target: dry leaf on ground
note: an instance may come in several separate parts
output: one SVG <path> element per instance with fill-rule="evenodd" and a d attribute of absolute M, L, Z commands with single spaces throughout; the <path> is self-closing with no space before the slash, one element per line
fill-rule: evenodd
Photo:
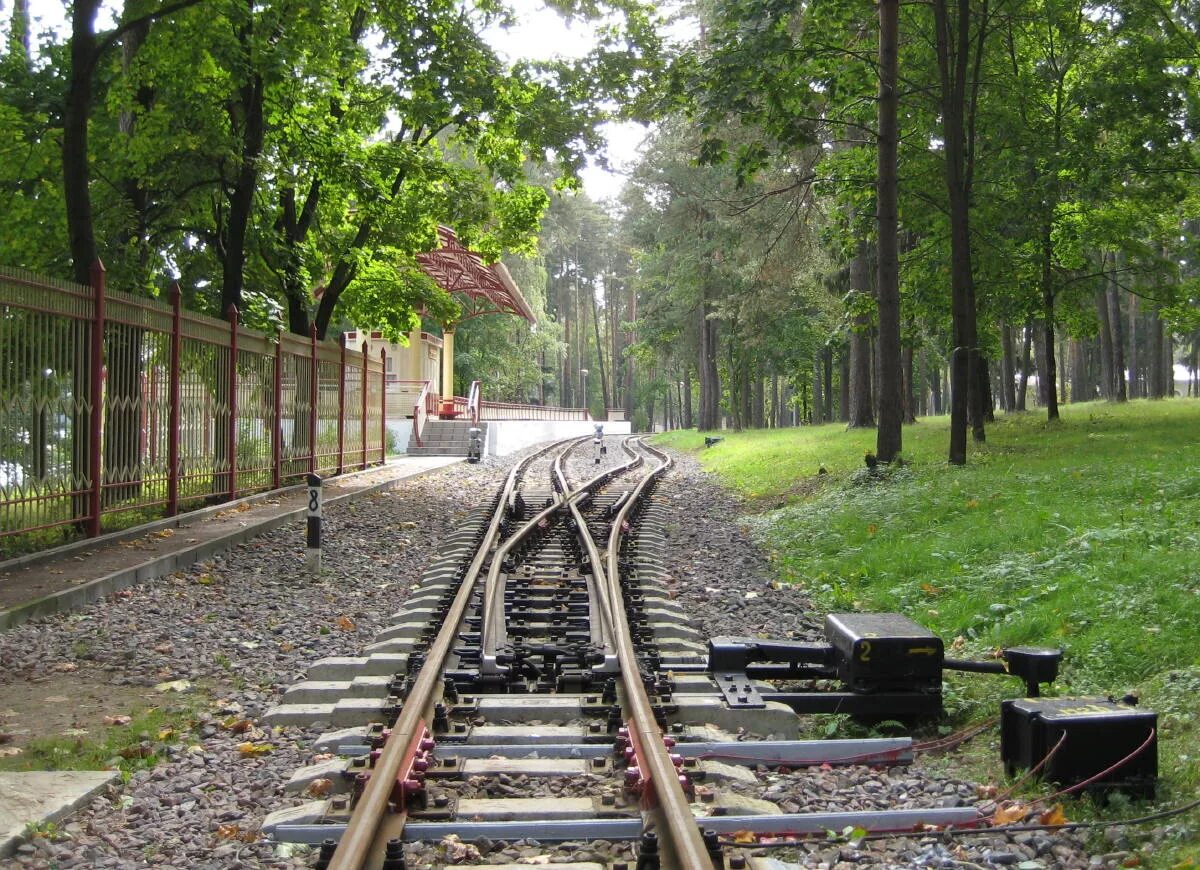
<path fill-rule="evenodd" d="M 103 719 L 103 724 L 107 726 L 121 726 L 128 725 L 132 720 L 130 716 L 126 715 L 115 715 L 111 716 L 105 716 Z"/>
<path fill-rule="evenodd" d="M 1008 806 L 997 809 L 993 820 L 995 825 L 1003 825 L 1016 823 L 1022 821 L 1028 813 L 1028 809 L 1024 804 L 1015 803 Z"/>

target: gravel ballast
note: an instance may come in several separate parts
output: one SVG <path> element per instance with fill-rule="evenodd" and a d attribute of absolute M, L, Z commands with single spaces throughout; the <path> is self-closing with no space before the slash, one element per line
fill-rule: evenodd
<path fill-rule="evenodd" d="M 18 867 L 309 867 L 313 854 L 260 842 L 254 835 L 267 812 L 308 798 L 283 795 L 283 784 L 295 768 L 311 762 L 315 730 L 264 730 L 256 721 L 318 657 L 357 654 L 409 594 L 442 539 L 494 492 L 515 457 L 473 465 L 459 465 L 400 484 L 395 490 L 325 512 L 325 571 L 318 580 L 305 577 L 302 523 L 268 533 L 204 565 L 122 593 L 80 613 L 43 619 L 0 635 L 0 711 L 8 688 L 64 676 L 177 705 L 202 697 L 193 728 L 176 741 L 165 739 L 164 762 L 134 774 L 128 782 L 75 816 L 60 842 L 35 841 L 11 860 Z M 819 637 L 821 623 L 801 589 L 773 585 L 768 562 L 737 523 L 741 506 L 688 456 L 676 456 L 675 468 L 658 486 L 656 497 L 669 506 L 667 567 L 677 599 L 703 633 L 806 638 Z M 1016 834 L 948 840 L 938 836 L 863 842 L 860 848 L 817 841 L 771 855 L 809 868 L 1010 866 L 1060 868 L 1119 866 L 1123 855 L 1090 855 L 1071 834 Z M 736 783 L 737 792 L 773 802 L 785 812 L 900 806 L 952 806 L 982 803 L 977 784 L 934 774 L 917 766 L 886 769 L 855 767 L 785 773 L 758 770 L 756 783 Z M 509 859 L 552 853 L 556 860 L 575 853 L 567 846 L 508 844 Z M 583 844 L 584 852 L 628 856 L 625 846 Z M 192 684 L 182 695 L 153 688 L 180 679 Z M 238 747 L 246 742 L 270 747 L 270 752 L 246 755 Z M 572 478 L 591 476 L 582 461 Z"/>

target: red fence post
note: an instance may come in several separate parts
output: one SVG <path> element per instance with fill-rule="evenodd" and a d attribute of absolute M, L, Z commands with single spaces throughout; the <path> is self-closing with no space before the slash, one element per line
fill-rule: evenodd
<path fill-rule="evenodd" d="M 367 466 L 368 449 L 367 434 L 368 399 L 368 342 L 364 340 L 362 345 L 361 396 L 361 418 L 360 422 L 362 455 L 361 456 L 361 466 L 364 470 Z"/>
<path fill-rule="evenodd" d="M 170 344 L 168 383 L 169 397 L 168 444 L 168 493 L 166 511 L 166 516 L 175 516 L 178 512 L 180 428 L 181 424 L 181 351 L 182 333 L 181 292 L 178 282 L 172 282 L 169 292 L 169 298 L 172 308 L 172 330 Z"/>
<path fill-rule="evenodd" d="M 235 304 L 231 303 L 226 310 L 226 316 L 230 323 L 229 396 L 229 410 L 227 455 L 229 466 L 229 499 L 236 499 L 237 487 L 237 403 L 238 381 L 237 361 L 238 351 L 238 321 L 239 313 Z"/>
<path fill-rule="evenodd" d="M 387 431 L 386 400 L 386 366 L 387 356 L 386 347 L 381 347 L 381 428 L 380 432 L 381 438 L 381 464 L 386 464 L 386 435 Z"/>
<path fill-rule="evenodd" d="M 345 411 L 346 365 L 346 348 L 345 337 L 343 333 L 339 339 L 340 349 L 339 372 L 338 405 L 338 454 L 336 474 L 340 475 L 343 471 L 344 459 Z"/>
<path fill-rule="evenodd" d="M 105 268 L 98 258 L 92 263 L 90 275 L 94 298 L 94 308 L 90 354 L 90 415 L 88 421 L 88 466 L 91 485 L 88 510 L 87 533 L 90 538 L 100 535 L 103 479 L 102 452 L 103 413 L 105 306 Z"/>
<path fill-rule="evenodd" d="M 282 480 L 282 473 L 281 469 L 282 459 L 282 378 L 283 352 L 283 333 L 281 329 L 277 334 L 273 383 L 272 461 L 272 480 L 274 489 L 280 489 Z"/>
<path fill-rule="evenodd" d="M 318 375 L 319 371 L 317 355 L 317 331 L 315 323 L 310 325 L 310 388 L 309 392 L 310 406 L 310 418 L 309 422 L 310 446 L 309 468 L 310 472 L 315 473 L 317 468 L 318 396 Z"/>

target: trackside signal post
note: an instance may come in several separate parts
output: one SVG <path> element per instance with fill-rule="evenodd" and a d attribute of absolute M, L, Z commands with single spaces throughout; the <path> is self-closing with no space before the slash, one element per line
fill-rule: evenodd
<path fill-rule="evenodd" d="M 319 575 L 322 564 L 321 535 L 322 531 L 323 503 L 322 478 L 315 474 L 309 473 L 306 480 L 307 490 L 306 568 L 313 577 Z"/>

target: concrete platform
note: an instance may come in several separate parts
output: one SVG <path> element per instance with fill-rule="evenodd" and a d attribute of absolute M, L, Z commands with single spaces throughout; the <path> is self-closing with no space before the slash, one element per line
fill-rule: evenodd
<path fill-rule="evenodd" d="M 56 771 L 52 772 L 0 772 L 0 858 L 10 857 L 25 839 L 26 826 L 30 824 L 58 823 L 89 801 L 120 776 L 117 771 Z"/>
<path fill-rule="evenodd" d="M 183 569 L 263 533 L 303 518 L 306 514 L 305 487 L 295 486 L 263 493 L 162 519 L 131 529 L 73 543 L 0 563 L 0 632 L 36 617 L 79 608 L 128 586 L 149 581 Z M 324 501 L 325 509 L 398 486 L 400 482 L 463 460 L 452 457 L 392 457 L 385 465 L 326 479 Z"/>

